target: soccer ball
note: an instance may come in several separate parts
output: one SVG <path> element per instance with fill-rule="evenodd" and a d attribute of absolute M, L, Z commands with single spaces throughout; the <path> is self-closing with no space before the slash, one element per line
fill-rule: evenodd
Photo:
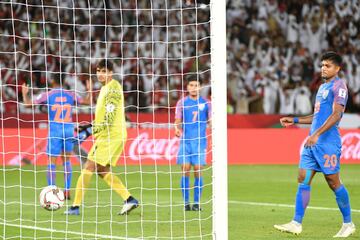
<path fill-rule="evenodd" d="M 52 185 L 44 188 L 42 190 L 39 197 L 40 197 L 40 205 L 45 209 L 51 211 L 55 211 L 61 208 L 64 204 L 64 195 L 63 191 L 56 186 Z"/>

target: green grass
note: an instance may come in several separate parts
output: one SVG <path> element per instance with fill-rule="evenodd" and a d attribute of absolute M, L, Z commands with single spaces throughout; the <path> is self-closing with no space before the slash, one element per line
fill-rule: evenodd
<path fill-rule="evenodd" d="M 129 216 L 121 216 L 117 215 L 122 206 L 122 199 L 109 189 L 105 182 L 93 175 L 90 190 L 86 192 L 84 208 L 81 216 L 66 216 L 62 214 L 66 207 L 54 212 L 46 211 L 39 206 L 38 197 L 42 187 L 46 185 L 45 168 L 37 168 L 35 172 L 33 166 L 26 166 L 21 169 L 15 168 L 6 168 L 6 174 L 0 169 L 0 235 L 6 238 L 20 239 L 30 239 L 41 238 L 48 239 L 52 238 L 63 239 L 100 239 L 108 236 L 128 238 L 167 239 L 182 239 L 186 236 L 192 239 L 211 239 L 212 227 L 211 186 L 208 181 L 211 177 L 211 168 L 205 169 L 204 176 L 207 182 L 203 192 L 203 212 L 184 212 L 181 194 L 179 188 L 180 176 L 178 166 L 166 167 L 141 167 L 142 175 L 139 166 L 127 167 L 126 179 L 132 194 L 141 201 L 141 207 L 135 210 Z M 59 186 L 63 185 L 62 173 L 57 173 L 57 181 Z M 75 187 L 79 168 L 74 174 L 72 187 Z M 117 167 L 113 172 L 124 173 L 123 167 Z M 55 229 L 52 233 L 38 228 Z M 124 182 L 125 176 L 121 173 L 120 177 Z M 81 232 L 87 234 L 82 236 Z M 73 202 L 69 201 L 68 206 Z"/>
<path fill-rule="evenodd" d="M 236 201 L 229 204 L 229 239 L 298 239 L 332 239 L 332 236 L 340 229 L 342 222 L 341 213 L 336 210 L 337 206 L 333 192 L 328 187 L 322 174 L 317 174 L 314 179 L 312 187 L 310 206 L 334 208 L 336 211 L 324 210 L 307 209 L 303 223 L 303 231 L 300 236 L 296 236 L 276 231 L 273 227 L 274 224 L 280 224 L 288 222 L 292 219 L 294 208 L 267 206 L 254 206 L 238 202 L 250 202 L 284 204 L 294 204 L 295 195 L 297 190 L 297 166 L 284 166 L 274 165 L 272 166 L 239 166 L 229 167 L 229 200 Z M 350 194 L 351 204 L 353 209 L 360 210 L 360 165 L 342 165 L 341 177 Z M 354 223 L 360 226 L 360 212 L 355 212 L 352 214 Z M 359 239 L 360 234 L 358 232 L 348 239 Z"/>
<path fill-rule="evenodd" d="M 15 168 L 7 168 L 0 170 L 0 235 L 7 239 L 48 239 L 101 239 L 111 235 L 115 237 L 157 239 L 198 239 L 211 239 L 212 226 L 211 189 L 210 181 L 211 177 L 211 169 L 204 170 L 205 184 L 203 196 L 203 212 L 183 212 L 179 182 L 180 174 L 174 172 L 179 170 L 177 166 L 147 167 L 141 169 L 137 166 L 127 167 L 126 179 L 133 195 L 141 199 L 142 207 L 135 210 L 128 216 L 120 216 L 116 215 L 121 208 L 122 203 L 118 196 L 110 191 L 107 185 L 99 177 L 93 176 L 90 190 L 86 193 L 84 207 L 82 216 L 66 216 L 62 214 L 65 207 L 56 212 L 49 212 L 41 208 L 38 203 L 38 195 L 42 186 L 46 186 L 45 169 L 26 166 L 21 169 Z M 273 228 L 273 224 L 289 222 L 293 215 L 294 208 L 274 206 L 256 206 L 247 204 L 247 202 L 282 204 L 293 204 L 297 187 L 296 179 L 297 173 L 297 166 L 229 166 L 229 239 L 272 239 L 330 239 L 339 230 L 342 221 L 339 211 L 307 209 L 303 225 L 303 232 L 300 237 L 278 232 Z M 360 165 L 344 165 L 341 172 L 343 181 L 349 191 L 353 209 L 360 209 Z M 327 186 L 322 175 L 318 174 L 314 179 L 310 206 L 318 207 L 337 208 L 334 196 Z M 360 212 L 353 212 L 353 219 L 356 225 L 360 223 Z M 124 173 L 124 167 L 117 167 L 113 172 Z M 57 180 L 62 187 L 62 174 L 58 173 Z M 73 187 L 75 186 L 78 173 L 74 173 Z M 359 239 L 360 234 L 356 233 L 351 239 Z M 120 174 L 121 179 L 125 179 L 125 174 Z M 54 229 L 53 233 L 45 229 Z"/>

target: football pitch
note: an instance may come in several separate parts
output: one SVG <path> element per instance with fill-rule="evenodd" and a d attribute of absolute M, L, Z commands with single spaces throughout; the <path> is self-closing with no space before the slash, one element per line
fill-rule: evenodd
<path fill-rule="evenodd" d="M 122 204 L 121 200 L 101 179 L 94 175 L 90 188 L 86 193 L 84 207 L 80 216 L 66 216 L 62 214 L 66 207 L 54 212 L 49 212 L 39 207 L 38 196 L 42 187 L 46 185 L 45 167 L 24 166 L 20 172 L 18 168 L 2 168 L 0 179 L 0 234 L 7 239 L 82 239 L 103 239 L 107 238 L 120 239 L 158 239 L 212 239 L 211 178 L 211 167 L 204 170 L 203 212 L 184 212 L 179 184 L 180 174 L 177 166 L 130 166 L 126 167 L 126 180 L 132 194 L 141 201 L 141 207 L 135 210 L 129 216 L 120 216 L 116 214 L 121 208 Z M 278 232 L 272 228 L 273 224 L 285 223 L 291 220 L 294 211 L 293 206 L 297 185 L 296 181 L 297 171 L 297 165 L 276 165 L 242 166 L 228 166 L 229 172 L 229 239 L 330 239 L 340 228 L 342 220 L 332 192 L 327 186 L 323 177 L 319 174 L 314 178 L 311 196 L 310 207 L 306 213 L 303 225 L 303 232 L 300 237 Z M 353 222 L 360 225 L 360 165 L 343 165 L 342 170 L 342 179 L 350 194 L 353 211 Z M 57 173 L 57 184 L 62 188 L 63 180 L 62 173 Z M 71 186 L 75 186 L 79 169 L 74 167 L 73 182 Z M 125 171 L 124 167 L 118 167 L 113 171 L 121 174 Z M 356 233 L 350 239 L 358 239 L 360 234 Z M 121 179 L 125 179 L 124 173 L 120 175 Z"/>

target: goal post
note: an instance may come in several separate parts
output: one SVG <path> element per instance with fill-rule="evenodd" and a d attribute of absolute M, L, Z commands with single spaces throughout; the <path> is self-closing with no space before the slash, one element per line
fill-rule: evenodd
<path fill-rule="evenodd" d="M 213 116 L 212 121 L 212 139 L 213 147 L 212 151 L 213 157 L 213 225 L 214 239 L 228 239 L 228 195 L 227 190 L 228 186 L 227 181 L 227 114 L 226 110 L 227 102 L 227 80 L 226 57 L 226 1 L 212 0 L 210 5 L 211 27 L 211 80 Z"/>

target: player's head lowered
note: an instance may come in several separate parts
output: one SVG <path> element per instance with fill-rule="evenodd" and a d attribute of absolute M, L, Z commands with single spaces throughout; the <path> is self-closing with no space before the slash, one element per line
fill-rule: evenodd
<path fill-rule="evenodd" d="M 341 68 L 342 62 L 342 58 L 338 53 L 331 51 L 324 53 L 321 58 L 321 76 L 324 81 L 331 79 L 337 75 Z"/>
<path fill-rule="evenodd" d="M 196 74 L 190 74 L 185 77 L 187 84 L 187 90 L 189 94 L 189 96 L 193 98 L 197 98 L 198 97 L 201 85 L 201 81 L 200 77 Z"/>
<path fill-rule="evenodd" d="M 99 82 L 103 84 L 104 84 L 112 80 L 113 70 L 113 64 L 110 60 L 104 59 L 103 59 L 99 61 L 96 68 L 96 74 Z"/>

